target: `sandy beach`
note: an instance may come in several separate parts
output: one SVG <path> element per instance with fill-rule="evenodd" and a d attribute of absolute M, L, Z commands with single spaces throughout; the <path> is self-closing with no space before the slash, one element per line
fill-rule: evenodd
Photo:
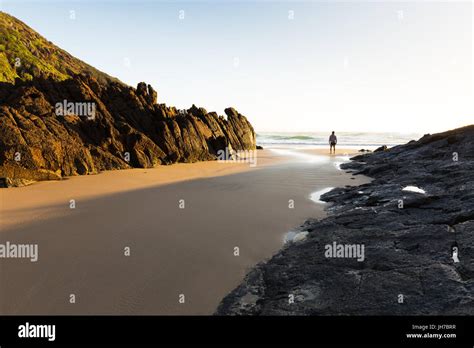
<path fill-rule="evenodd" d="M 38 262 L 25 259 L 4 259 L 0 265 L 0 313 L 8 314 L 212 314 L 221 299 L 239 283 L 252 266 L 270 257 L 282 247 L 285 234 L 301 224 L 308 218 L 323 218 L 325 204 L 315 203 L 310 198 L 311 193 L 325 188 L 365 183 L 368 179 L 343 172 L 337 167 L 355 150 L 339 149 L 336 156 L 328 156 L 327 150 L 274 149 L 258 151 L 258 166 L 250 167 L 248 163 L 201 162 L 142 169 L 111 171 L 91 176 L 72 177 L 62 181 L 40 182 L 27 187 L 0 190 L 0 242 L 38 244 Z M 75 303 L 70 303 L 70 294 L 75 294 Z M 76 208 L 70 208 L 72 198 Z M 128 247 L 131 255 L 125 255 Z"/>

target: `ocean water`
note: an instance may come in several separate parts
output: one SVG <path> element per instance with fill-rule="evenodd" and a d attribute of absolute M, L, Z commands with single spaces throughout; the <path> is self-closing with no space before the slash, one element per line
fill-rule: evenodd
<path fill-rule="evenodd" d="M 418 140 L 423 134 L 411 133 L 383 133 L 361 132 L 336 132 L 339 147 L 359 149 L 368 149 L 372 150 L 383 145 L 390 147 L 406 143 L 411 140 Z M 330 133 L 314 132 L 300 132 L 296 133 L 284 132 L 257 132 L 257 144 L 267 148 L 283 148 L 287 147 L 294 148 L 312 148 L 327 147 Z"/>

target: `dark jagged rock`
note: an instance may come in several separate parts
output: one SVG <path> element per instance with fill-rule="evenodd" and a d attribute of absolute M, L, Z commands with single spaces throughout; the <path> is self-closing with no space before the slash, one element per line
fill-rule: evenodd
<path fill-rule="evenodd" d="M 0 61 L 8 65 L 9 76 L 0 74 L 0 178 L 4 179 L 4 186 L 17 186 L 39 180 L 59 179 L 64 176 L 93 174 L 105 170 L 139 167 L 145 168 L 180 162 L 191 162 L 216 159 L 219 151 L 231 147 L 235 150 L 255 150 L 255 132 L 247 119 L 233 108 L 226 109 L 227 119 L 193 105 L 189 110 L 181 110 L 157 103 L 157 92 L 143 81 L 134 89 L 78 60 L 50 43 L 18 20 L 0 12 L 0 30 L 3 36 L 1 43 L 7 52 L 0 52 Z M 12 48 L 23 57 L 22 62 L 28 66 L 28 70 L 16 71 L 9 58 Z M 47 64 L 34 68 L 30 63 L 32 53 L 28 49 L 49 48 L 34 61 L 52 60 Z M 33 38 L 44 45 L 36 48 L 28 43 L 28 38 Z M 6 60 L 1 59 L 3 55 L 7 56 Z"/>
<path fill-rule="evenodd" d="M 474 125 L 437 134 L 427 135 L 418 140 L 380 152 L 359 155 L 340 167 L 356 174 L 369 174 L 374 178 L 371 183 L 353 187 L 337 188 L 323 195 L 321 199 L 331 203 L 328 209 L 328 217 L 320 221 L 308 220 L 299 230 L 310 232 L 305 240 L 285 247 L 266 263 L 259 264 L 249 273 L 241 285 L 224 298 L 217 310 L 217 315 L 462 315 L 474 315 Z M 325 247 L 334 244 L 363 245 L 365 258 L 361 263 L 354 258 L 326 258 Z M 415 186 L 426 192 L 420 193 L 404 190 L 408 186 Z M 459 262 L 454 262 L 452 246 L 457 246 Z M 288 301 L 291 295 L 294 301 Z"/>
<path fill-rule="evenodd" d="M 0 177 L 19 179 L 40 180 L 59 178 L 66 176 L 96 173 L 105 170 L 135 167 L 152 167 L 156 165 L 217 159 L 218 151 L 231 145 L 234 150 L 255 150 L 255 134 L 251 125 L 244 116 L 236 112 L 228 113 L 227 119 L 197 108 L 180 113 L 164 104 L 156 104 L 156 91 L 142 82 L 135 89 L 118 84 L 101 85 L 91 77 L 78 76 L 73 79 L 63 81 L 45 80 L 35 80 L 14 85 L 0 84 L 0 98 L 4 101 L 0 107 Z M 95 105 L 95 114 L 93 119 L 78 115 L 57 115 L 55 106 L 65 102 L 87 102 Z"/>
<path fill-rule="evenodd" d="M 153 89 L 151 85 L 147 85 L 145 82 L 141 82 L 137 85 L 136 94 L 138 97 L 142 97 L 146 104 L 148 104 L 153 105 L 157 103 L 157 92 Z"/>
<path fill-rule="evenodd" d="M 374 152 L 387 151 L 388 149 L 387 145 L 383 145 L 374 150 Z"/>

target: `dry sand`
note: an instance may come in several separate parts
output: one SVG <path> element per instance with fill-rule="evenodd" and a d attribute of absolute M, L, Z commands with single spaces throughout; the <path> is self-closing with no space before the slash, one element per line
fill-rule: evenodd
<path fill-rule="evenodd" d="M 25 259 L 0 259 L 0 314 L 211 314 L 224 296 L 238 284 L 253 265 L 270 257 L 282 246 L 285 233 L 303 223 L 306 218 L 324 218 L 324 204 L 316 204 L 309 199 L 310 193 L 324 188 L 367 182 L 368 178 L 352 176 L 336 168 L 345 156 L 327 156 L 327 150 L 298 150 L 279 149 L 258 151 L 258 165 L 252 168 L 246 163 L 225 163 L 211 162 L 175 165 L 150 169 L 138 169 L 107 172 L 92 176 L 75 177 L 59 182 L 41 182 L 28 187 L 0 190 L 0 243 L 38 243 L 39 259 L 36 263 Z M 71 293 L 76 296 L 76 304 L 69 303 Z M 76 209 L 70 209 L 70 199 L 75 199 Z M 126 247 L 130 248 L 130 256 L 123 255 Z M 294 209 L 289 209 L 289 200 L 294 200 Z M 185 303 L 179 303 L 180 294 L 184 294 Z M 353 150 L 339 149 L 339 155 Z M 235 246 L 239 248 L 239 256 L 234 255 Z M 184 200 L 184 209 L 180 209 L 180 200 Z"/>

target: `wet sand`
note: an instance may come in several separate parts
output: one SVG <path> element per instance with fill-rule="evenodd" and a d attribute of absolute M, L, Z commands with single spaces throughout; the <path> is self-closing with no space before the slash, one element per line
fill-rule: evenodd
<path fill-rule="evenodd" d="M 323 218 L 325 205 L 311 201 L 310 194 L 321 189 L 367 182 L 367 178 L 354 177 L 338 169 L 338 164 L 347 158 L 341 155 L 350 151 L 340 149 L 337 156 L 327 156 L 327 150 L 299 150 L 278 149 L 258 151 L 258 165 L 252 168 L 246 163 L 225 163 L 211 162 L 175 165 L 164 167 L 107 172 L 92 176 L 75 177 L 59 182 L 41 182 L 28 187 L 0 190 L 0 243 L 38 243 L 39 258 L 36 263 L 26 259 L 0 259 L 0 314 L 211 314 L 224 296 L 238 284 L 253 265 L 270 257 L 281 247 L 286 233 L 304 222 L 306 218 Z M 76 209 L 70 209 L 70 199 L 75 199 Z M 71 293 L 75 295 L 75 304 L 69 303 Z M 125 256 L 126 247 L 130 247 L 130 256 Z"/>

